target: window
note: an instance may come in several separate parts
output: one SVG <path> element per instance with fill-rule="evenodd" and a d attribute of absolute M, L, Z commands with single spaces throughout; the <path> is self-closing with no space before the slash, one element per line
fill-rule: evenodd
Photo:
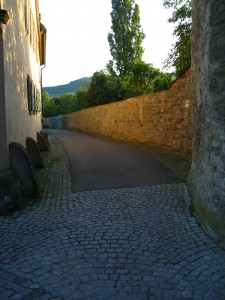
<path fill-rule="evenodd" d="M 28 106 L 28 110 L 31 114 L 32 110 L 32 81 L 28 75 L 27 77 L 27 90 Z"/>
<path fill-rule="evenodd" d="M 31 12 L 30 13 L 30 44 L 32 48 L 33 44 L 33 26 L 34 28 L 33 22 L 33 18 Z"/>
<path fill-rule="evenodd" d="M 26 34 L 28 35 L 30 31 L 30 9 L 28 5 L 28 0 L 24 0 L 24 14 L 25 26 Z"/>
<path fill-rule="evenodd" d="M 36 85 L 35 86 L 32 80 L 28 74 L 27 79 L 27 94 L 28 106 L 28 110 L 30 114 L 36 114 L 41 112 L 41 99 L 40 92 Z"/>
<path fill-rule="evenodd" d="M 38 33 L 37 28 L 30 5 L 28 0 L 24 0 L 24 14 L 25 30 L 26 34 L 28 37 L 30 44 L 30 46 L 33 50 L 37 57 L 38 49 Z"/>

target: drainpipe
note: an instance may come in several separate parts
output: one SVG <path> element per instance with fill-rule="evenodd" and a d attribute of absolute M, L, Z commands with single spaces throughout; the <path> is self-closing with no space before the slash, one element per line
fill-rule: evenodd
<path fill-rule="evenodd" d="M 1 138 L 0 149 L 0 170 L 4 169 L 9 167 L 8 154 L 7 135 L 6 120 L 5 89 L 4 62 L 4 58 L 3 29 L 4 25 L 6 25 L 9 19 L 9 18 L 8 14 L 6 10 L 1 9 L 1 2 L 0 4 L 0 134 Z"/>
<path fill-rule="evenodd" d="M 46 49 L 46 40 L 44 34 L 44 32 L 46 36 L 46 30 L 46 29 L 42 23 L 40 21 L 40 33 L 39 37 L 41 44 L 41 48 L 39 48 L 40 54 L 40 74 L 41 72 L 40 76 L 41 94 L 41 114 L 43 118 L 43 92 L 42 75 L 42 71 L 45 67 L 45 63 Z M 44 48 L 44 53 L 43 51 L 43 46 Z M 40 19 L 41 21 L 41 18 Z M 44 57 L 43 55 L 44 54 Z"/>
<path fill-rule="evenodd" d="M 41 88 L 41 114 L 43 118 L 43 91 L 42 76 L 42 71 L 45 67 L 45 65 L 44 65 L 42 66 L 41 67 L 41 82 L 40 80 Z"/>

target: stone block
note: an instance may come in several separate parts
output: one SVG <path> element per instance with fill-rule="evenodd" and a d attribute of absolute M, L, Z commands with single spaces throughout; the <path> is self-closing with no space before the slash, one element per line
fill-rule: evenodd
<path fill-rule="evenodd" d="M 40 151 L 48 151 L 49 149 L 48 150 L 48 145 L 45 139 L 41 133 L 37 132 L 37 141 L 38 147 Z"/>
<path fill-rule="evenodd" d="M 26 142 L 26 149 L 33 164 L 35 168 L 44 168 L 44 164 L 41 157 L 40 151 L 37 144 L 35 140 L 29 137 L 27 137 Z"/>
<path fill-rule="evenodd" d="M 40 130 L 40 133 L 43 137 L 44 138 L 46 143 L 47 143 L 48 147 L 50 145 L 47 132 L 46 132 L 42 130 L 41 132 Z"/>
<path fill-rule="evenodd" d="M 12 212 L 16 210 L 21 210 L 26 206 L 27 200 L 27 196 L 24 188 L 19 179 L 12 175 L 7 177 L 3 178 L 0 179 L 0 216 L 5 215 Z"/>
<path fill-rule="evenodd" d="M 29 198 L 37 199 L 39 195 L 38 194 L 38 186 L 36 178 L 35 170 L 33 165 L 26 150 L 23 146 L 18 143 L 10 143 L 9 146 L 9 153 L 10 165 L 13 175 L 17 177 L 21 182 L 22 183 L 27 194 Z"/>

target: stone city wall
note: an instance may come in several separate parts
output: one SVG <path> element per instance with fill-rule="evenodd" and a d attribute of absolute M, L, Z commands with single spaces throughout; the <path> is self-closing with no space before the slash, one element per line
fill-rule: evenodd
<path fill-rule="evenodd" d="M 191 152 L 192 143 L 191 132 L 191 70 L 188 70 L 184 75 L 177 79 L 170 90 L 141 96 L 126 100 L 105 105 L 90 108 L 67 115 L 47 119 L 47 122 L 50 128 L 68 129 L 77 130 L 100 135 L 124 141 L 148 144 L 180 151 Z"/>
<path fill-rule="evenodd" d="M 219 241 L 225 249 L 225 144 L 225 61 L 224 57 L 225 41 L 224 37 L 225 27 L 225 4 L 224 0 L 194 0 L 193 5 L 192 65 L 193 115 L 193 156 L 192 167 L 190 177 L 190 188 L 193 198 L 193 209 L 195 214 L 202 226 L 213 239 Z"/>

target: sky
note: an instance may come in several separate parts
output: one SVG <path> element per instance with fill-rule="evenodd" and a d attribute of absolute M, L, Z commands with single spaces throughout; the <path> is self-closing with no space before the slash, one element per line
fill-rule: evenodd
<path fill-rule="evenodd" d="M 111 58 L 107 36 L 111 29 L 111 19 L 110 15 L 111 9 L 111 0 L 39 0 L 39 5 L 41 16 L 41 21 L 47 29 L 47 48 L 46 67 L 42 70 L 43 82 L 43 86 L 53 86 L 68 83 L 79 78 L 92 76 L 94 72 L 104 69 L 106 65 Z M 143 60 L 147 63 L 152 63 L 155 68 L 162 69 L 163 63 L 167 56 L 175 39 L 172 34 L 174 26 L 167 21 L 173 12 L 163 8 L 163 0 L 136 0 L 135 2 L 139 5 L 140 11 L 141 26 L 146 36 L 142 45 L 145 50 Z"/>

